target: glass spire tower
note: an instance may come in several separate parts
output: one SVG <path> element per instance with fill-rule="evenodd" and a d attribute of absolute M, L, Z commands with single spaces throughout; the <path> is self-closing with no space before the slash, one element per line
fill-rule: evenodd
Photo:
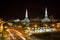
<path fill-rule="evenodd" d="M 26 9 L 25 19 L 21 21 L 24 23 L 29 22 L 30 22 L 29 18 L 28 17 L 28 10 Z"/>
<path fill-rule="evenodd" d="M 50 22 L 50 21 L 49 17 L 48 19 L 47 8 L 45 8 L 45 18 L 42 19 L 42 22 Z"/>

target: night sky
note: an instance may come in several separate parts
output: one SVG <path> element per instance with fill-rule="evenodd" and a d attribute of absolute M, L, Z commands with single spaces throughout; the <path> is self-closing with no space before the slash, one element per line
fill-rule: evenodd
<path fill-rule="evenodd" d="M 9 19 L 13 19 L 11 18 L 18 19 L 16 18 L 23 19 L 24 19 L 25 15 L 25 10 L 28 9 L 29 17 L 30 18 L 35 18 L 39 16 L 40 17 L 44 17 L 44 15 L 45 11 L 44 13 L 46 6 L 47 8 L 49 17 L 50 16 L 52 15 L 56 18 L 60 18 L 60 2 L 58 1 L 46 1 L 48 0 L 42 1 L 44 0 L 40 1 L 31 1 L 27 0 L 29 1 L 0 1 L 0 18 Z"/>

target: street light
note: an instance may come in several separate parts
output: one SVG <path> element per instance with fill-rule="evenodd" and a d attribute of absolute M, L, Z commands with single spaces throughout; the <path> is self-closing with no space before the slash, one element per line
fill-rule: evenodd
<path fill-rule="evenodd" d="M 28 30 L 30 30 L 30 27 L 27 27 Z"/>
<path fill-rule="evenodd" d="M 8 26 L 5 26 L 5 30 L 7 27 Z"/>
<path fill-rule="evenodd" d="M 35 28 L 37 28 L 37 25 L 34 25 Z"/>
<path fill-rule="evenodd" d="M 52 24 L 53 28 L 55 25 L 56 24 Z"/>

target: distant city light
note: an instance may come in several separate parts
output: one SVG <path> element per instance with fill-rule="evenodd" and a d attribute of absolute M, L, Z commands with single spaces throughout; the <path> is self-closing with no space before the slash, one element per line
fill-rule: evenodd
<path fill-rule="evenodd" d="M 52 24 L 52 26 L 55 26 L 55 24 Z"/>
<path fill-rule="evenodd" d="M 7 26 L 4 27 L 7 28 Z"/>
<path fill-rule="evenodd" d="M 35 28 L 30 28 L 33 29 Z"/>
<path fill-rule="evenodd" d="M 57 31 L 56 28 L 52 28 L 46 27 L 40 27 L 40 29 L 36 28 L 37 29 L 32 29 L 30 30 L 29 35 L 31 35 L 35 33 L 39 33 L 50 32 Z"/>
<path fill-rule="evenodd" d="M 11 26 L 14 24 L 10 22 L 6 23 Z"/>
<path fill-rule="evenodd" d="M 23 26 L 18 26 L 18 28 L 21 28 Z"/>
<path fill-rule="evenodd" d="M 60 23 L 57 23 L 57 27 L 59 28 L 60 27 Z"/>
<path fill-rule="evenodd" d="M 28 30 L 30 30 L 30 27 L 27 27 Z"/>
<path fill-rule="evenodd" d="M 13 21 L 15 22 L 19 22 L 21 20 L 17 19 L 15 20 Z"/>
<path fill-rule="evenodd" d="M 37 27 L 37 25 L 34 25 L 34 27 Z"/>

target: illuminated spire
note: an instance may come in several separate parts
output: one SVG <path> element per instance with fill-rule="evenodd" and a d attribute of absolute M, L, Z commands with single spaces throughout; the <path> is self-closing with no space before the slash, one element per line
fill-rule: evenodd
<path fill-rule="evenodd" d="M 28 12 L 26 8 L 26 10 L 25 19 L 23 21 L 22 19 L 22 23 L 30 22 L 29 18 L 28 17 Z"/>
<path fill-rule="evenodd" d="M 45 18 L 42 19 L 42 22 L 50 22 L 50 21 L 49 17 L 48 19 L 47 8 L 45 8 Z"/>
<path fill-rule="evenodd" d="M 26 8 L 26 12 L 25 17 L 28 18 L 28 12 Z"/>
<path fill-rule="evenodd" d="M 47 12 L 47 8 L 45 8 L 45 15 L 46 19 L 48 16 Z"/>

